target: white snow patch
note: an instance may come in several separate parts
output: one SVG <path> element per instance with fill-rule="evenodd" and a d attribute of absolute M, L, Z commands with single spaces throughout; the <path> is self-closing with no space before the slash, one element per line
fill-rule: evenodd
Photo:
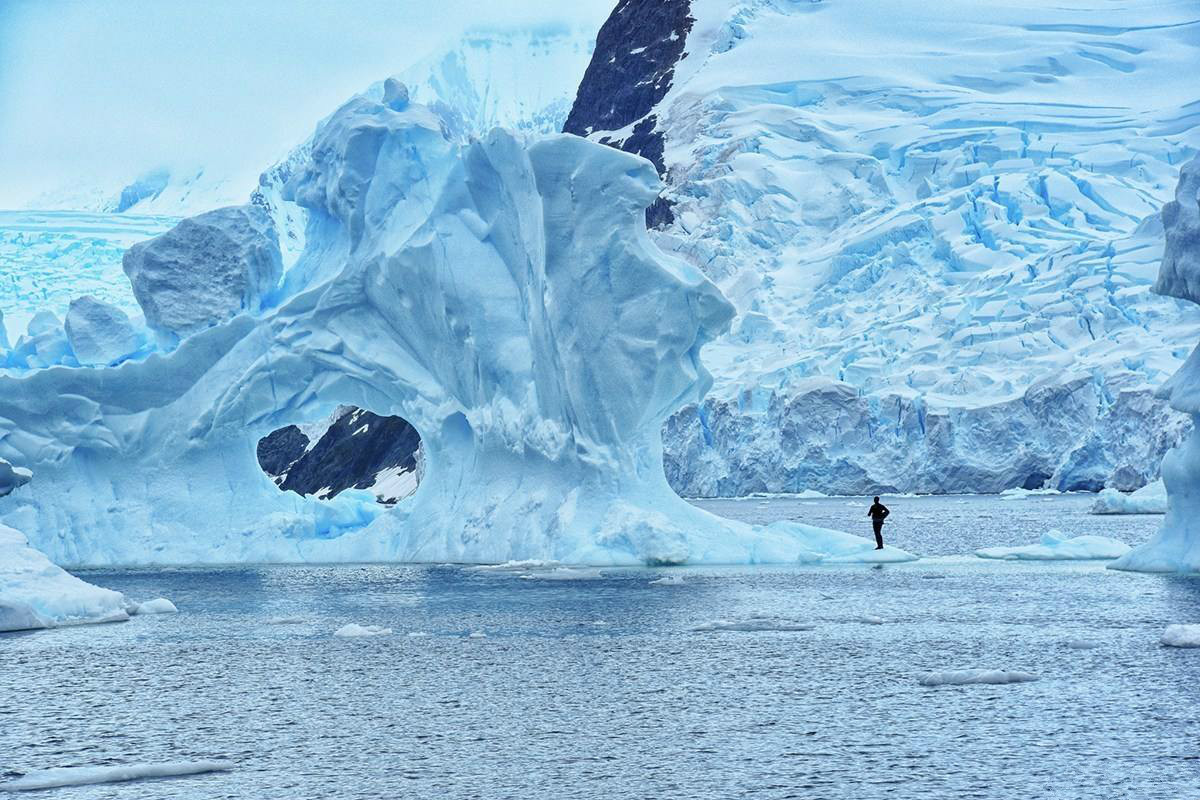
<path fill-rule="evenodd" d="M 384 627 L 369 625 L 365 626 L 354 623 L 349 623 L 336 630 L 333 635 L 337 637 L 348 638 L 366 637 L 391 634 L 393 629 Z"/>
<path fill-rule="evenodd" d="M 1113 538 L 1095 535 L 1084 535 L 1068 538 L 1059 530 L 1050 530 L 1043 534 L 1040 543 L 1014 547 L 999 547 L 983 548 L 975 551 L 975 555 L 981 558 L 1011 560 L 1077 560 L 1114 559 L 1122 556 L 1131 550 L 1130 546 Z"/>
<path fill-rule="evenodd" d="M 919 682 L 922 686 L 960 685 L 979 684 L 1005 684 L 1036 681 L 1038 676 L 1028 672 L 979 669 L 966 669 L 964 670 L 938 671 L 926 673 L 920 677 Z"/>
<path fill-rule="evenodd" d="M 234 763 L 222 760 L 180 761 L 153 764 L 138 764 L 121 766 L 56 768 L 32 771 L 14 780 L 0 785 L 0 789 L 7 791 L 23 791 L 62 787 L 121 782 L 150 778 L 178 777 L 233 769 Z"/>
<path fill-rule="evenodd" d="M 1167 627 L 1161 638 L 1161 644 L 1165 646 L 1184 648 L 1191 648 L 1200 647 L 1200 624 L 1172 624 Z"/>

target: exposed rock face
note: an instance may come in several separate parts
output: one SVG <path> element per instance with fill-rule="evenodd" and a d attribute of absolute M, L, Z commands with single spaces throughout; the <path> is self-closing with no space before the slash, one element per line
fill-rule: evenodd
<path fill-rule="evenodd" d="M 107 365 L 138 350 L 140 342 L 137 334 L 127 315 L 117 307 L 88 296 L 72 299 L 64 324 L 67 338 L 77 360 L 83 365 Z"/>
<path fill-rule="evenodd" d="M 257 451 L 259 464 L 268 475 L 272 476 L 281 490 L 328 499 L 347 489 L 372 489 L 381 473 L 414 473 L 414 488 L 420 438 L 414 427 L 399 416 L 382 417 L 361 409 L 346 407 L 340 410 L 333 422 L 314 443 L 306 433 L 294 425 L 280 429 L 259 441 Z M 385 495 L 387 501 L 393 502 L 401 498 Z"/>
<path fill-rule="evenodd" d="M 277 286 L 283 269 L 277 235 L 270 217 L 259 205 L 225 207 L 183 220 L 168 232 L 128 248 L 122 263 L 146 319 L 147 326 L 168 344 L 222 322 L 242 312 L 259 310 L 265 295 Z"/>
<path fill-rule="evenodd" d="M 653 111 L 671 87 L 676 66 L 684 53 L 687 37 L 694 21 L 690 14 L 691 0 L 621 0 L 600 30 L 591 60 L 562 131 L 586 137 L 598 131 L 614 132 L 597 138 L 599 142 L 645 157 L 655 164 L 660 176 L 665 176 L 664 137 Z M 646 211 L 647 226 L 659 227 L 674 221 L 669 202 L 660 196 Z"/>

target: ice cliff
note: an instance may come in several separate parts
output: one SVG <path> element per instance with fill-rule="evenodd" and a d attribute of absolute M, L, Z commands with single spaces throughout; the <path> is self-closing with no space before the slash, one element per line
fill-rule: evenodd
<path fill-rule="evenodd" d="M 304 250 L 278 287 L 214 320 L 180 329 L 177 348 L 109 367 L 56 366 L 0 375 L 0 456 L 38 471 L 40 490 L 0 500 L 0 518 L 19 525 L 32 544 L 61 564 L 334 560 L 495 561 L 535 558 L 598 564 L 906 559 L 902 550 L 874 554 L 865 539 L 793 524 L 758 529 L 714 517 L 678 499 L 663 476 L 661 430 L 664 419 L 682 404 L 699 401 L 710 383 L 699 349 L 726 328 L 733 309 L 702 272 L 657 250 L 646 234 L 642 215 L 661 187 L 652 163 L 568 134 L 524 138 L 498 129 L 477 140 L 454 136 L 445 117 L 409 101 L 406 90 L 392 82 L 378 99 L 355 97 L 324 123 L 285 191 L 308 215 Z M 425 476 L 415 494 L 386 512 L 361 492 L 348 491 L 325 503 L 278 490 L 257 464 L 258 439 L 285 425 L 321 417 L 343 403 L 402 418 L 421 432 Z M 174 277 L 209 267 L 209 237 L 187 234 L 187 223 L 144 246 L 147 253 L 170 246 Z M 213 303 L 208 288 L 183 279 L 161 288 L 180 312 L 205 310 Z M 270 229 L 242 228 L 239 253 L 270 246 Z"/>
<path fill-rule="evenodd" d="M 1200 344 L 1185 363 L 1161 388 L 1160 393 L 1178 411 L 1192 415 L 1193 432 L 1163 458 L 1162 475 L 1167 495 L 1167 509 L 1161 528 L 1153 538 L 1113 564 L 1114 568 L 1161 572 L 1200 572 L 1200 426 L 1195 424 L 1200 418 Z M 1175 199 L 1163 208 L 1162 217 L 1166 243 L 1155 292 L 1200 304 L 1200 157 L 1183 167 Z"/>

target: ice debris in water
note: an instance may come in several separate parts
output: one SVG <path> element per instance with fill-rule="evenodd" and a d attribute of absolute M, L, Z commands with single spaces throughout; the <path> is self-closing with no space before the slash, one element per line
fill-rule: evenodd
<path fill-rule="evenodd" d="M 1115 489 L 1107 488 L 1100 492 L 1089 513 L 1100 515 L 1127 514 L 1165 514 L 1167 509 L 1167 495 L 1164 483 L 1161 479 L 1144 486 L 1131 494 L 1125 494 Z"/>
<path fill-rule="evenodd" d="M 770 616 L 763 614 L 752 614 L 748 618 L 739 620 L 731 620 L 719 619 L 696 626 L 693 630 L 698 632 L 721 631 L 736 631 L 749 632 L 772 631 L 804 631 L 813 630 L 816 626 L 811 623 L 790 619 Z"/>
<path fill-rule="evenodd" d="M 272 617 L 265 620 L 265 624 L 272 625 L 289 625 L 304 624 L 308 621 L 305 618 L 297 616 L 280 616 L 276 617 Z"/>
<path fill-rule="evenodd" d="M 0 791 L 26 791 L 62 787 L 131 781 L 146 778 L 159 778 L 185 776 L 233 769 L 234 763 L 223 760 L 207 760 L 203 761 L 180 761 L 151 764 L 137 764 L 120 766 L 55 768 L 28 772 L 21 777 L 0 785 Z"/>
<path fill-rule="evenodd" d="M 176 613 L 178 610 L 172 601 L 161 597 L 137 604 L 132 613 L 139 615 L 148 614 L 155 614 Z"/>
<path fill-rule="evenodd" d="M 1084 638 L 1074 638 L 1066 641 L 1066 647 L 1070 649 L 1083 650 L 1095 649 L 1100 647 L 1104 644 L 1099 640 Z"/>
<path fill-rule="evenodd" d="M 472 639 L 479 639 L 488 638 L 485 632 L 477 630 L 469 633 L 467 638 Z"/>
<path fill-rule="evenodd" d="M 336 630 L 333 635 L 337 637 L 347 638 L 368 637 L 388 634 L 392 633 L 392 629 L 384 627 L 369 625 L 365 626 L 354 623 L 349 623 Z"/>
<path fill-rule="evenodd" d="M 919 682 L 922 686 L 960 685 L 981 684 L 1005 684 L 1036 681 L 1039 677 L 1029 672 L 979 669 L 966 669 L 964 670 L 938 671 L 926 673 L 920 677 Z"/>
<path fill-rule="evenodd" d="M 594 580 L 604 578 L 603 572 L 599 569 L 581 569 L 565 567 L 558 567 L 544 571 L 535 571 L 520 575 L 520 579 L 529 580 L 554 581 L 589 580 Z"/>
<path fill-rule="evenodd" d="M 1131 546 L 1113 538 L 1095 535 L 1084 535 L 1068 538 L 1059 530 L 1050 530 L 1043 534 L 1039 543 L 1014 547 L 993 547 L 976 550 L 975 555 L 981 558 L 1012 560 L 1076 560 L 1115 559 L 1129 552 Z"/>
<path fill-rule="evenodd" d="M 1161 644 L 1165 646 L 1185 648 L 1191 648 L 1200 647 L 1200 624 L 1172 624 L 1167 627 L 1161 638 Z"/>
<path fill-rule="evenodd" d="M 482 564 L 465 567 L 468 571 L 483 572 L 522 572 L 535 569 L 547 569 L 561 566 L 560 562 L 552 560 L 532 559 L 525 559 L 521 560 L 511 560 L 496 564 Z"/>
<path fill-rule="evenodd" d="M 1026 489 L 1018 487 L 1003 490 L 999 495 L 1001 500 L 1017 500 L 1026 499 L 1032 496 L 1057 495 L 1061 493 L 1057 490 L 1052 488 Z"/>
<path fill-rule="evenodd" d="M 866 614 L 859 617 L 859 621 L 865 624 L 878 625 L 885 624 L 886 620 L 879 616 L 868 614 Z"/>
<path fill-rule="evenodd" d="M 685 581 L 683 577 L 678 575 L 670 575 L 660 577 L 649 582 L 650 585 L 673 586 L 683 585 Z"/>

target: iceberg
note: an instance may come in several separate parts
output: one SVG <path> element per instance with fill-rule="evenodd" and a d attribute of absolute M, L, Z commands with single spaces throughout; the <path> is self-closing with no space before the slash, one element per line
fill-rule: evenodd
<path fill-rule="evenodd" d="M 228 761 L 177 761 L 153 764 L 135 764 L 118 766 L 68 767 L 31 771 L 14 780 L 0 784 L 0 791 L 24 791 L 129 781 L 148 778 L 178 777 L 232 769 L 234 765 Z"/>
<path fill-rule="evenodd" d="M 1200 647 L 1200 624 L 1174 624 L 1168 626 L 1161 637 L 1161 643 L 1165 646 L 1184 648 L 1191 648 Z"/>
<path fill-rule="evenodd" d="M 997 685 L 1037 681 L 1038 676 L 1029 672 L 980 669 L 966 669 L 962 670 L 940 671 L 926 673 L 919 678 L 919 685 L 930 687 L 948 685 L 959 685 L 988 684 Z"/>
<path fill-rule="evenodd" d="M 1161 473 L 1167 496 L 1166 514 L 1157 535 L 1111 565 L 1111 568 L 1155 572 L 1200 572 L 1200 424 L 1200 348 L 1199 344 L 1180 368 L 1159 390 L 1160 396 L 1167 398 L 1171 407 L 1192 417 L 1193 429 L 1186 439 L 1167 453 L 1162 462 Z M 1161 215 L 1166 244 L 1154 292 L 1200 304 L 1200 160 L 1198 156 L 1182 167 L 1175 200 L 1164 205 Z"/>
<path fill-rule="evenodd" d="M 269 225 L 247 209 L 224 209 L 186 222 L 130 252 L 125 265 L 149 325 L 171 346 L 140 359 L 88 370 L 54 367 L 0 376 L 0 455 L 46 474 L 41 493 L 0 501 L 0 519 L 19 518 L 29 541 L 61 564 L 103 564 L 343 561 L 492 563 L 531 559 L 600 566 L 637 564 L 903 561 L 916 557 L 901 550 L 874 551 L 863 538 L 793 523 L 756 527 L 711 515 L 683 501 L 669 488 L 663 471 L 662 424 L 671 412 L 701 398 L 711 383 L 699 350 L 727 327 L 734 309 L 700 270 L 660 251 L 647 236 L 642 215 L 662 186 L 651 162 L 568 134 L 523 137 L 497 128 L 481 138 L 460 138 L 433 109 L 411 102 L 402 87 L 386 84 L 380 100 L 356 96 L 326 120 L 286 186 L 286 195 L 308 212 L 304 251 L 278 284 L 270 288 L 279 264 Z M 401 417 L 420 432 L 424 475 L 414 494 L 383 510 L 369 491 L 346 490 L 328 503 L 279 491 L 257 464 L 256 442 L 275 429 L 328 415 L 341 404 Z"/>
<path fill-rule="evenodd" d="M 1165 514 L 1167 509 L 1167 495 L 1165 486 L 1161 479 L 1149 484 L 1129 494 L 1113 489 L 1105 489 L 1099 493 L 1090 513 L 1100 515 L 1135 514 Z"/>
<path fill-rule="evenodd" d="M 1051 530 L 1044 533 L 1039 543 L 1013 547 L 993 547 L 976 550 L 975 555 L 981 558 L 1011 560 L 1094 560 L 1119 558 L 1131 550 L 1130 546 L 1118 540 L 1108 537 L 1096 535 L 1082 535 L 1069 538 L 1059 530 Z"/>
<path fill-rule="evenodd" d="M 119 307 L 85 295 L 71 300 L 64 324 L 66 338 L 77 361 L 82 365 L 98 366 L 111 364 L 137 351 L 141 346 L 141 341 L 128 316 Z"/>

